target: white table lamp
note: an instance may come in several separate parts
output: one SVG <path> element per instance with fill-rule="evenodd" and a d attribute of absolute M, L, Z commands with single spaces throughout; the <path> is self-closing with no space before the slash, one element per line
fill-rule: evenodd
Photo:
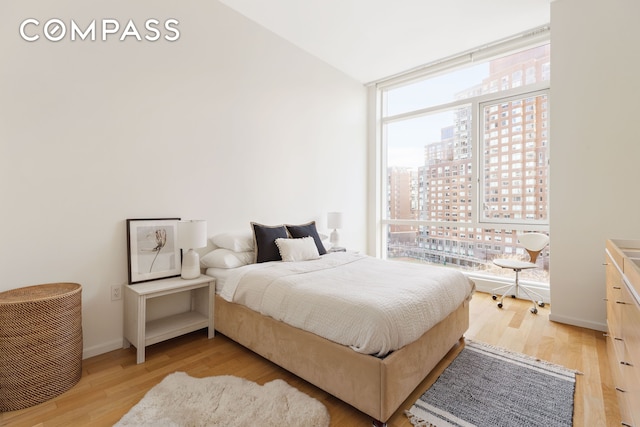
<path fill-rule="evenodd" d="M 187 221 L 178 221 L 178 246 L 183 249 L 182 270 L 181 277 L 184 279 L 193 279 L 200 276 L 200 271 L 199 254 L 193 249 L 207 246 L 207 223 L 203 220 L 191 220 Z"/>
<path fill-rule="evenodd" d="M 327 225 L 329 229 L 333 229 L 330 235 L 330 241 L 333 247 L 339 247 L 339 235 L 337 230 L 342 228 L 342 212 L 329 212 L 327 216 Z"/>

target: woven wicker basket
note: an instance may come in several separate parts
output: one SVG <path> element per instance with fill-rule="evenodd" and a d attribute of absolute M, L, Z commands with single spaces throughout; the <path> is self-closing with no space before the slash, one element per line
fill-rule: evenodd
<path fill-rule="evenodd" d="M 35 405 L 56 397 L 74 386 L 80 379 L 82 372 L 82 346 L 81 285 L 74 283 L 53 283 L 15 289 L 0 293 L 0 412 L 17 410 Z"/>

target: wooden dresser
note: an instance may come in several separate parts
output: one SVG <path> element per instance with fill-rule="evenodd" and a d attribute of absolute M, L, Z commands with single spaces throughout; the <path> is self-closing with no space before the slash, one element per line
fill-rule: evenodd
<path fill-rule="evenodd" d="M 607 343 L 608 355 L 616 388 L 623 426 L 629 426 L 640 427 L 640 240 L 608 240 L 606 244 L 606 293 L 608 336 Z"/>

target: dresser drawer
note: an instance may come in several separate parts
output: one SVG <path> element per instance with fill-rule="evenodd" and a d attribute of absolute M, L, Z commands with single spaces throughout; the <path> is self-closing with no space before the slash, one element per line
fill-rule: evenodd
<path fill-rule="evenodd" d="M 621 303 L 623 298 L 622 293 L 622 288 L 624 284 L 622 274 L 618 269 L 609 256 L 607 256 L 605 261 L 606 269 L 606 306 L 608 333 L 613 338 L 622 338 L 622 333 L 621 328 L 623 307 Z"/>
<path fill-rule="evenodd" d="M 624 268 L 623 267 L 623 263 L 624 255 L 621 249 L 613 242 L 609 240 L 609 241 L 606 242 L 606 248 L 613 261 L 617 264 L 620 269 Z"/>
<path fill-rule="evenodd" d="M 621 298 L 624 303 L 621 307 L 620 329 L 626 348 L 626 356 L 629 363 L 633 364 L 636 369 L 640 370 L 640 308 L 632 301 L 628 289 L 623 288 Z"/>

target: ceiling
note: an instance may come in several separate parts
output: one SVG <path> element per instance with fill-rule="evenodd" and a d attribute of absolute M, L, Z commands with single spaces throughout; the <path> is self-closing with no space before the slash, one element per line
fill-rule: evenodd
<path fill-rule="evenodd" d="M 532 29 L 550 23 L 550 0 L 219 0 L 224 4 L 299 47 L 363 83 L 368 83 Z"/>

